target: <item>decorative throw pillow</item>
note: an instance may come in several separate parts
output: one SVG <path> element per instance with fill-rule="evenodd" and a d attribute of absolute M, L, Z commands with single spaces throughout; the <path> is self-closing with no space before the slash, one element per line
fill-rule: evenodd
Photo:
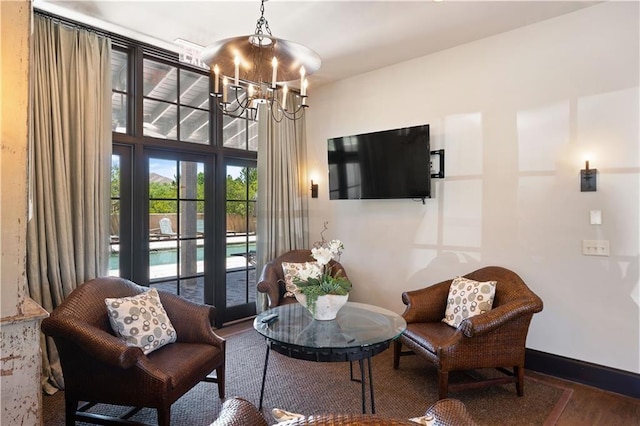
<path fill-rule="evenodd" d="M 321 273 L 321 266 L 316 262 L 293 263 L 287 262 L 282 262 L 282 266 L 285 280 L 286 291 L 283 297 L 295 297 L 294 293 L 298 289 L 294 282 L 294 278 L 298 278 L 302 280 L 306 280 L 309 278 L 313 278 L 318 277 Z"/>
<path fill-rule="evenodd" d="M 143 293 L 131 297 L 115 298 L 106 298 L 105 301 L 109 315 L 109 320 L 114 331 L 126 340 L 127 345 L 140 347 L 146 355 L 165 345 L 176 341 L 177 335 L 161 303 L 158 292 L 154 287 Z"/>
<path fill-rule="evenodd" d="M 452 326 L 457 328 L 464 319 L 469 318 L 487 312 L 492 308 L 497 281 L 480 282 L 461 277 L 456 277 L 452 282 L 450 286 L 445 313 L 445 317 L 442 321 Z"/>

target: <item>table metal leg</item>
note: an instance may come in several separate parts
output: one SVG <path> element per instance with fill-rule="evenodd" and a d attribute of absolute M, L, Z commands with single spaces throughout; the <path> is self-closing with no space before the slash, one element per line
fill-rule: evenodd
<path fill-rule="evenodd" d="M 362 413 L 365 414 L 366 412 L 365 390 L 364 366 L 363 364 L 364 362 L 362 359 L 358 360 L 361 374 L 361 391 L 362 409 Z"/>
<path fill-rule="evenodd" d="M 369 356 L 367 359 L 369 379 L 370 396 L 371 408 L 371 413 L 375 415 L 375 406 L 374 395 L 373 380 L 372 376 L 371 359 Z"/>
<path fill-rule="evenodd" d="M 270 348 L 268 344 L 267 346 L 264 367 L 263 372 L 261 388 L 259 404 L 259 409 L 261 412 L 262 408 L 263 400 L 265 384 L 267 368 L 269 358 Z"/>
<path fill-rule="evenodd" d="M 361 379 L 356 379 L 353 375 L 353 365 L 351 360 L 350 365 L 350 376 L 352 381 L 361 382 L 362 413 L 366 415 L 366 401 L 365 378 L 364 364 L 366 361 L 368 370 L 369 380 L 369 392 L 371 404 L 371 414 L 375 414 L 375 404 L 373 382 L 371 362 L 371 358 L 367 357 L 358 361 L 360 369 L 360 373 Z"/>

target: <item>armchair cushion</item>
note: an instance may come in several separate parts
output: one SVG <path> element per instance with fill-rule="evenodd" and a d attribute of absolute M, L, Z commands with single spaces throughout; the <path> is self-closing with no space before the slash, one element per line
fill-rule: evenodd
<path fill-rule="evenodd" d="M 293 263 L 291 262 L 282 262 L 286 291 L 283 297 L 295 297 L 295 291 L 297 290 L 297 286 L 294 282 L 295 278 L 298 278 L 302 280 L 318 277 L 321 273 L 321 266 L 316 262 Z"/>
<path fill-rule="evenodd" d="M 451 326 L 457 328 L 463 320 L 481 314 L 488 312 L 492 308 L 497 281 L 492 281 L 480 282 L 470 279 L 462 277 L 456 277 L 452 282 L 450 286 L 446 305 L 445 316 L 441 321 Z"/>
<path fill-rule="evenodd" d="M 135 296 L 114 298 L 105 298 L 105 302 L 109 315 L 109 321 L 114 331 L 126 340 L 127 345 L 141 348 L 145 355 L 167 344 L 175 342 L 177 338 L 176 332 L 160 300 L 159 294 L 154 287 Z"/>

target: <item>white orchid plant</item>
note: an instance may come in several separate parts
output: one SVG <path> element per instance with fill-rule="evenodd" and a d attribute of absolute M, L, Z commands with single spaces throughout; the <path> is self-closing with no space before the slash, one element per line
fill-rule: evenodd
<path fill-rule="evenodd" d="M 320 268 L 320 273 L 316 275 L 310 274 L 296 278 L 294 282 L 298 288 L 298 291 L 306 296 L 308 306 L 312 311 L 318 296 L 331 294 L 336 295 L 344 295 L 348 294 L 352 287 L 351 282 L 342 274 L 342 270 L 338 270 L 334 273 L 329 263 L 333 260 L 338 261 L 344 249 L 342 241 L 335 239 L 328 242 L 325 240 L 323 235 L 327 228 L 327 223 L 324 223 L 324 229 L 321 233 L 321 241 L 315 243 L 311 251 L 312 256 L 316 261 Z"/>

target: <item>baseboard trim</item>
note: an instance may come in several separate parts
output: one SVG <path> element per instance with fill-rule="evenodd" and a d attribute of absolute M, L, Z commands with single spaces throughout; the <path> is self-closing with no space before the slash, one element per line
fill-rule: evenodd
<path fill-rule="evenodd" d="M 640 398 L 640 375 L 625 371 L 587 362 L 564 357 L 526 348 L 525 368 L 530 370 L 595 387 L 635 398 Z"/>

